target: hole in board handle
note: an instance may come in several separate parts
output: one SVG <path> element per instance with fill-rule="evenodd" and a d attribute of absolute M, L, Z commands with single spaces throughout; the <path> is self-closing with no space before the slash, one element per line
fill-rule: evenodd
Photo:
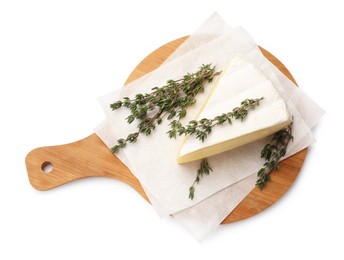
<path fill-rule="evenodd" d="M 50 173 L 53 169 L 53 164 L 51 162 L 48 161 L 44 162 L 41 166 L 41 170 L 45 173 Z"/>

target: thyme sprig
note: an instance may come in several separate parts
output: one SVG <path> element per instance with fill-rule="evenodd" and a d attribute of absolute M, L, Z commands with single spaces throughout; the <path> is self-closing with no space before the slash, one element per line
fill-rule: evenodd
<path fill-rule="evenodd" d="M 192 186 L 189 187 L 189 197 L 192 201 L 193 200 L 195 191 L 195 184 L 198 184 L 201 178 L 205 175 L 209 175 L 211 171 L 213 171 L 211 167 L 209 165 L 207 159 L 202 159 L 201 164 L 200 162 L 200 167 L 197 172 L 196 178 L 192 185 Z"/>
<path fill-rule="evenodd" d="M 243 121 L 247 117 L 249 110 L 252 110 L 256 108 L 265 97 L 253 99 L 246 99 L 242 101 L 240 106 L 235 108 L 231 111 L 217 116 L 212 119 L 202 118 L 204 119 L 190 121 L 186 126 L 183 126 L 179 120 L 174 120 L 170 123 L 171 129 L 167 133 L 170 138 L 176 138 L 177 135 L 181 136 L 182 135 L 191 135 L 195 134 L 197 139 L 203 142 L 208 136 L 211 132 L 213 127 L 217 125 L 221 125 L 227 122 L 227 123 L 232 124 L 232 119 Z"/>
<path fill-rule="evenodd" d="M 266 144 L 264 148 L 262 149 L 261 154 L 261 158 L 265 159 L 266 162 L 264 163 L 263 167 L 259 170 L 257 174 L 259 178 L 255 184 L 262 190 L 267 184 L 270 180 L 270 173 L 275 170 L 279 170 L 279 162 L 282 157 L 285 156 L 287 147 L 290 141 L 293 140 L 292 131 L 292 122 L 287 127 L 281 130 L 274 135 L 270 143 Z"/>
<path fill-rule="evenodd" d="M 188 108 L 196 103 L 196 96 L 204 91 L 206 84 L 212 81 L 214 77 L 222 72 L 215 72 L 215 66 L 211 66 L 211 63 L 206 65 L 202 65 L 198 71 L 194 73 L 189 73 L 183 76 L 183 78 L 176 80 L 168 80 L 166 85 L 152 88 L 152 92 L 144 94 L 138 94 L 133 98 L 125 97 L 121 100 L 115 102 L 110 105 L 111 110 L 115 110 L 124 107 L 130 109 L 130 114 L 126 119 L 129 124 L 137 120 L 139 121 L 138 126 L 138 131 L 130 134 L 125 138 L 118 139 L 116 144 L 110 149 L 114 153 L 118 152 L 121 148 L 124 148 L 127 144 L 136 142 L 140 134 L 150 135 L 157 125 L 161 124 L 165 117 L 170 120 L 176 117 L 180 120 L 186 116 Z"/>

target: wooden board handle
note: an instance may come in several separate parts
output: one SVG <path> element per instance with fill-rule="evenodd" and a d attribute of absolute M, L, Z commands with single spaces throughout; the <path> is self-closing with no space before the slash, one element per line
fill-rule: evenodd
<path fill-rule="evenodd" d="M 30 183 L 35 188 L 39 190 L 46 190 L 51 189 L 69 182 L 75 180 L 86 177 L 107 177 L 116 179 L 124 182 L 128 184 L 138 191 L 147 201 L 148 199 L 137 179 L 132 174 L 126 166 L 115 156 L 109 150 L 96 134 L 92 135 L 73 143 L 55 146 L 42 147 L 33 150 L 26 156 L 26 165 Z"/>

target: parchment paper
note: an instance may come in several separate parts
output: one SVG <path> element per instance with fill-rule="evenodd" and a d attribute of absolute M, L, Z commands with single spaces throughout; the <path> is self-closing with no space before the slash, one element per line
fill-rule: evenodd
<path fill-rule="evenodd" d="M 146 139 L 141 137 L 139 141 L 123 150 L 118 156 L 123 160 L 140 181 L 156 209 L 161 216 L 173 213 L 175 218 L 184 224 L 187 228 L 197 239 L 201 239 L 218 225 L 251 190 L 254 186 L 256 172 L 263 163 L 258 157 L 261 149 L 268 140 L 261 140 L 235 150 L 210 158 L 209 161 L 215 172 L 196 186 L 196 198 L 192 201 L 187 198 L 188 187 L 193 183 L 198 163 L 184 166 L 177 165 L 175 161 L 176 152 L 181 140 L 172 141 L 165 135 L 166 129 L 166 124 L 158 129 L 154 134 Z M 227 63 L 235 53 L 239 53 L 249 59 L 268 75 L 286 99 L 291 112 L 294 116 L 294 142 L 289 146 L 288 156 L 308 146 L 314 142 L 310 129 L 317 121 L 323 112 L 320 108 L 297 88 L 267 60 L 263 56 L 250 36 L 242 28 L 230 29 L 226 30 L 226 23 L 215 13 L 185 43 L 177 50 L 175 58 L 171 58 L 157 70 L 130 84 L 121 90 L 120 96 L 130 96 L 136 93 L 148 91 L 154 86 L 164 84 L 167 79 L 177 77 L 191 71 L 201 64 L 211 62 L 219 67 Z M 108 109 L 109 104 L 119 98 L 118 94 L 112 93 L 100 99 L 109 118 L 97 128 L 96 132 L 110 148 L 117 139 L 126 135 L 135 128 L 129 129 L 123 120 L 127 115 L 125 110 L 110 113 Z M 188 114 L 190 119 L 199 107 L 195 106 Z M 202 27 L 207 28 L 213 34 L 202 33 Z M 207 91 L 198 101 L 199 106 L 207 94 Z M 298 112 L 297 107 L 302 111 L 302 115 Z M 199 42 L 196 34 L 200 35 Z M 307 110 L 303 107 L 307 103 Z M 162 164 L 155 164 L 161 160 Z M 218 34 L 216 28 L 220 28 Z"/>

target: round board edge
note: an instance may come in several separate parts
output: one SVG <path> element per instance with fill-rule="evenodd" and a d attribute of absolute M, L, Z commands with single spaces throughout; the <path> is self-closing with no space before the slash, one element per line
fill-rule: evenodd
<path fill-rule="evenodd" d="M 303 150 L 284 160 L 280 164 L 280 170 L 271 174 L 271 180 L 263 191 L 256 187 L 252 190 L 222 222 L 221 224 L 228 224 L 252 217 L 265 210 L 279 200 L 289 189 L 292 184 L 293 184 L 301 169 L 307 154 L 307 149 L 303 149 Z M 156 69 L 189 37 L 185 36 L 169 42 L 158 48 L 143 59 L 134 69 L 126 80 L 125 85 Z M 283 73 L 288 78 L 297 85 L 295 80 L 287 68 L 276 57 L 260 46 L 259 47 L 265 57 Z"/>

